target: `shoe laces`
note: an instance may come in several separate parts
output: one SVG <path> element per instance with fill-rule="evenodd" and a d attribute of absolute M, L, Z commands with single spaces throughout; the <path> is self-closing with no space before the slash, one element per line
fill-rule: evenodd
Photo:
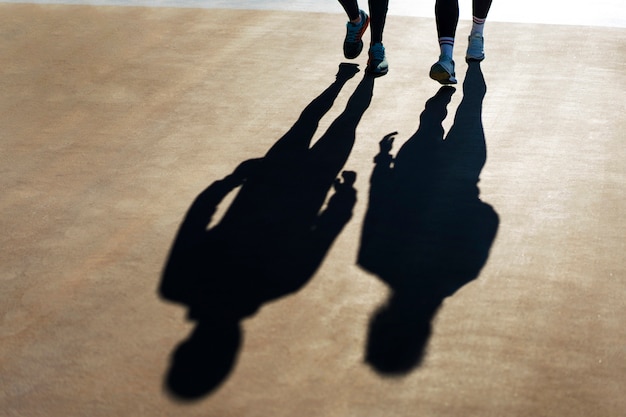
<path fill-rule="evenodd" d="M 381 61 L 385 59 L 385 51 L 384 46 L 380 43 L 376 43 L 370 47 L 369 54 L 372 59 Z"/>
<path fill-rule="evenodd" d="M 472 47 L 481 46 L 482 48 L 483 42 L 483 36 L 478 33 L 474 33 L 469 36 L 469 42 Z"/>
<path fill-rule="evenodd" d="M 360 24 L 353 24 L 349 22 L 348 22 L 347 26 L 347 30 L 346 41 L 349 42 L 358 42 L 360 38 L 360 32 L 362 27 L 364 23 L 363 16 Z"/>

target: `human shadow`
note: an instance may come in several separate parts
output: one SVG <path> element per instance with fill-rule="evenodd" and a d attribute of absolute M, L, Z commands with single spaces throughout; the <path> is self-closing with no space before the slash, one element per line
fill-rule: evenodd
<path fill-rule="evenodd" d="M 370 322 L 365 359 L 378 373 L 389 375 L 403 375 L 421 364 L 431 331 L 431 323 L 443 300 L 477 277 L 487 259 L 499 225 L 498 215 L 490 205 L 481 201 L 477 184 L 481 170 L 486 161 L 486 148 L 481 116 L 486 87 L 479 63 L 470 63 L 463 87 L 463 97 L 456 113 L 453 125 L 445 138 L 442 123 L 447 114 L 446 108 L 456 89 L 444 86 L 426 103 L 417 132 L 403 145 L 394 159 L 390 153 L 396 131 L 381 140 L 370 183 L 369 204 L 363 226 L 358 262 L 361 267 L 377 276 L 390 287 L 390 296 L 372 317 Z"/>
<path fill-rule="evenodd" d="M 213 183 L 198 196 L 189 209 L 180 227 L 164 269 L 159 290 L 162 298 L 188 306 L 188 318 L 198 323 L 190 336 L 180 344 L 172 355 L 165 383 L 168 392 L 181 400 L 197 399 L 214 391 L 226 378 L 234 366 L 242 341 L 241 321 L 255 314 L 263 304 L 299 290 L 310 280 L 337 236 L 351 217 L 356 198 L 355 181 L 357 173 L 346 171 L 342 172 L 342 181 L 338 177 L 354 145 L 356 127 L 371 101 L 374 82 L 372 77 L 364 77 L 348 101 L 345 109 L 332 123 L 324 134 L 311 146 L 312 139 L 320 120 L 331 108 L 342 87 L 359 71 L 356 65 L 341 64 L 334 82 L 305 108 L 296 122 L 285 135 L 274 144 L 264 157 L 243 162 L 230 175 Z M 217 224 L 209 226 L 219 203 L 236 187 L 240 187 L 233 201 Z M 331 187 L 335 191 L 325 205 Z"/>

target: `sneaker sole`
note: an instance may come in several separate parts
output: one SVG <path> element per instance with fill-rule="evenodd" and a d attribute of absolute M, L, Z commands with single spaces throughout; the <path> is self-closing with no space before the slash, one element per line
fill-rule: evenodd
<path fill-rule="evenodd" d="M 484 60 L 485 59 L 485 55 L 480 56 L 482 57 L 468 56 L 467 55 L 465 59 L 466 61 L 467 62 L 480 62 Z"/>
<path fill-rule="evenodd" d="M 357 53 L 351 55 L 347 54 L 344 50 L 344 57 L 347 59 L 354 59 L 358 57 L 361 53 L 363 48 L 363 44 L 361 40 L 360 48 L 359 46 Z"/>
<path fill-rule="evenodd" d="M 386 75 L 388 73 L 388 69 L 386 69 L 383 71 L 377 71 L 366 68 L 365 73 L 366 75 L 374 77 L 378 77 Z"/>
<path fill-rule="evenodd" d="M 455 77 L 447 72 L 441 65 L 435 64 L 431 70 L 429 74 L 430 78 L 444 85 L 457 84 L 457 81 Z"/>

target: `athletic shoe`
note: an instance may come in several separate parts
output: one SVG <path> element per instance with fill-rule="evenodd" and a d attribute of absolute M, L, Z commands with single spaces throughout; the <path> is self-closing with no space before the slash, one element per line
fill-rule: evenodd
<path fill-rule="evenodd" d="M 369 24 L 370 17 L 362 10 L 360 10 L 361 22 L 358 24 L 354 24 L 348 21 L 346 25 L 347 31 L 343 46 L 344 56 L 349 59 L 354 59 L 360 54 L 363 48 L 363 44 L 362 37 Z"/>
<path fill-rule="evenodd" d="M 484 39 L 482 35 L 478 33 L 473 33 L 468 38 L 469 42 L 466 55 L 466 61 L 481 61 L 485 58 L 484 49 Z"/>
<path fill-rule="evenodd" d="M 431 67 L 429 75 L 433 80 L 437 81 L 443 85 L 454 84 L 458 83 L 455 77 L 454 62 L 450 56 L 441 55 L 438 61 Z"/>
<path fill-rule="evenodd" d="M 366 74 L 374 76 L 380 76 L 385 75 L 388 71 L 388 63 L 385 56 L 385 49 L 382 43 L 376 43 L 371 45 L 369 49 L 369 57 L 366 69 Z"/>

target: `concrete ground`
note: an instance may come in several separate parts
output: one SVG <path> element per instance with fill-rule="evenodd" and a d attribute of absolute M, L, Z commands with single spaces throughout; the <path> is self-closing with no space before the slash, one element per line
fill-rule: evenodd
<path fill-rule="evenodd" d="M 427 74 L 438 53 L 433 18 L 389 15 L 385 36 L 390 72 L 380 79 L 363 78 L 366 54 L 355 60 L 361 71 L 342 63 L 343 16 L 339 13 L 304 13 L 291 11 L 0 4 L 0 230 L 0 414 L 4 416 L 308 416 L 516 416 L 619 417 L 626 408 L 626 222 L 624 119 L 626 28 L 489 22 L 485 62 L 468 66 L 463 59 L 464 35 L 460 35 L 456 52 L 458 87 L 442 90 Z M 458 34 L 468 33 L 470 23 L 463 19 Z"/>

